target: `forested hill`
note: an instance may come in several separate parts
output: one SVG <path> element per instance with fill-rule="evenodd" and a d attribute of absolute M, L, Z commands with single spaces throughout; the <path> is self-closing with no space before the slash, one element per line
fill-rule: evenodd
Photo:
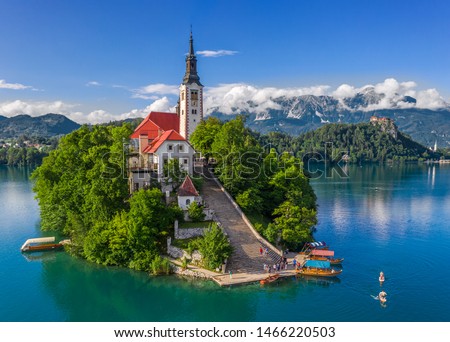
<path fill-rule="evenodd" d="M 17 138 L 24 135 L 30 137 L 49 137 L 67 134 L 79 128 L 79 124 L 60 114 L 48 114 L 36 117 L 32 117 L 24 114 L 9 118 L 0 116 L 0 139 Z"/>
<path fill-rule="evenodd" d="M 261 143 L 275 147 L 279 153 L 287 151 L 293 153 L 297 156 L 307 160 L 313 157 L 320 160 L 322 158 L 328 161 L 339 161 L 343 155 L 349 163 L 374 162 L 392 162 L 415 161 L 440 158 L 439 154 L 434 153 L 424 146 L 414 141 L 407 135 L 399 131 L 392 121 L 378 122 L 352 124 L 328 124 L 316 130 L 293 137 L 284 133 L 270 133 L 259 137 Z"/>

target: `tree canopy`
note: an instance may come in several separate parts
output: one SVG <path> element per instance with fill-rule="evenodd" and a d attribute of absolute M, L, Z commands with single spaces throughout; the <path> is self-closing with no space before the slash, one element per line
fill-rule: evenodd
<path fill-rule="evenodd" d="M 165 206 L 160 189 L 140 190 L 129 197 L 123 150 L 123 143 L 130 137 L 131 129 L 129 125 L 125 124 L 117 127 L 101 125 L 90 127 L 84 126 L 62 138 L 58 147 L 45 158 L 43 164 L 34 171 L 33 176 L 36 182 L 34 187 L 41 211 L 41 227 L 45 230 L 56 230 L 70 237 L 73 243 L 70 252 L 100 264 L 125 266 L 139 270 L 149 270 L 162 263 L 154 260 L 165 247 L 165 240 L 174 221 L 181 214 L 178 208 Z"/>
<path fill-rule="evenodd" d="M 239 117 L 221 124 L 215 119 L 206 120 L 195 132 L 194 148 L 202 149 L 205 145 L 212 150 L 205 150 L 216 162 L 214 171 L 226 189 L 230 192 L 261 234 L 273 243 L 278 243 L 284 246 L 296 246 L 312 239 L 312 230 L 316 222 L 316 198 L 307 178 L 303 172 L 303 165 L 301 160 L 288 153 L 278 154 L 275 149 L 265 150 L 258 141 L 259 135 L 246 128 L 244 117 Z M 282 210 L 287 202 L 299 209 L 293 213 L 302 224 L 295 228 L 281 222 Z M 201 134 L 198 132 L 207 132 L 210 127 L 214 132 L 214 136 Z M 307 216 L 313 219 L 304 220 Z"/>
<path fill-rule="evenodd" d="M 305 160 L 314 158 L 320 161 L 336 162 L 340 160 L 343 155 L 348 155 L 347 162 L 352 163 L 375 162 L 393 162 L 416 161 L 431 158 L 439 159 L 439 153 L 433 153 L 426 147 L 414 141 L 407 135 L 397 130 L 391 121 L 387 123 L 331 124 L 325 125 L 318 129 L 294 137 L 284 133 L 270 133 L 266 135 L 257 135 L 261 144 L 274 146 L 279 153 L 289 152 Z"/>

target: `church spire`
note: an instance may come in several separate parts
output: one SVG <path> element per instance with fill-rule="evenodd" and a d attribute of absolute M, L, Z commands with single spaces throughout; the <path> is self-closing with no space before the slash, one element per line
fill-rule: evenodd
<path fill-rule="evenodd" d="M 189 44 L 189 52 L 187 56 L 186 57 L 186 71 L 183 80 L 183 84 L 190 84 L 195 83 L 199 85 L 201 85 L 199 75 L 198 77 L 197 70 L 197 61 L 194 50 L 193 46 L 193 42 L 192 27 L 191 28 Z"/>
<path fill-rule="evenodd" d="M 194 56 L 193 40 L 192 31 L 192 26 L 191 24 L 190 39 L 189 55 L 190 56 Z"/>

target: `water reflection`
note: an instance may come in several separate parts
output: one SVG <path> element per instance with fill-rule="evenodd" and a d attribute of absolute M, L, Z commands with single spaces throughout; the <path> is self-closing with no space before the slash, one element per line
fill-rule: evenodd
<path fill-rule="evenodd" d="M 436 191 L 441 191 L 445 197 L 448 191 L 446 187 L 439 188 L 439 168 L 435 165 L 428 167 L 424 165 L 407 165 L 381 166 L 377 165 L 360 167 L 356 166 L 348 166 L 346 170 L 349 176 L 346 180 L 333 173 L 326 173 L 330 178 L 312 180 L 312 184 L 318 187 L 317 192 L 319 204 L 332 210 L 326 212 L 319 210 L 319 221 L 322 216 L 331 217 L 334 229 L 342 236 L 350 236 L 355 222 L 361 223 L 361 227 L 373 238 L 384 242 L 389 239 L 393 229 L 400 235 L 406 234 L 412 222 L 418 223 L 413 229 L 420 231 L 429 229 L 429 226 L 423 223 L 429 222 L 436 213 Z M 423 186 L 423 178 L 426 174 L 428 186 Z"/>

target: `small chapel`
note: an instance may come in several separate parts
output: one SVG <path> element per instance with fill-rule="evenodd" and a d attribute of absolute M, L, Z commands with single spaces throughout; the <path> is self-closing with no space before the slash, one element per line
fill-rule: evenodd
<path fill-rule="evenodd" d="M 189 42 L 189 51 L 186 57 L 186 67 L 185 74 L 179 89 L 180 91 L 175 113 L 157 112 L 150 112 L 147 116 L 135 130 L 130 137 L 130 143 L 128 164 L 130 193 L 149 186 L 152 179 L 161 182 L 163 175 L 164 166 L 169 160 L 174 159 L 178 161 L 182 169 L 189 175 L 193 175 L 195 151 L 189 141 L 190 136 L 197 126 L 203 119 L 203 88 L 197 70 L 197 60 L 194 50 L 193 36 L 191 31 Z"/>

